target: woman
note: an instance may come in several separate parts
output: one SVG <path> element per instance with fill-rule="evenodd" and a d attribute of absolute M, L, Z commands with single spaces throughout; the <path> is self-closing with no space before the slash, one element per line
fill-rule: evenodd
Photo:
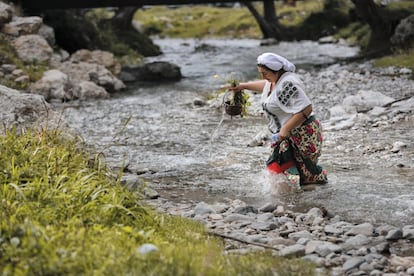
<path fill-rule="evenodd" d="M 262 106 L 268 120 L 268 127 L 277 141 L 272 145 L 274 148 L 273 152 L 267 163 L 270 168 L 273 164 L 274 171 L 279 172 L 283 172 L 291 182 L 302 185 L 314 183 L 325 183 L 327 179 L 326 171 L 316 164 L 321 153 L 322 143 L 322 130 L 320 122 L 316 120 L 312 112 L 312 105 L 304 90 L 298 75 L 294 73 L 295 69 L 295 65 L 282 56 L 272 53 L 263 53 L 257 59 L 257 65 L 258 71 L 264 80 L 240 83 L 235 87 L 228 88 L 233 91 L 236 91 L 245 89 L 261 93 Z"/>

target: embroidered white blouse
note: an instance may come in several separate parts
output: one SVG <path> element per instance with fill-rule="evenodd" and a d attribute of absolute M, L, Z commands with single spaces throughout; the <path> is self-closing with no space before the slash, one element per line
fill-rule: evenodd
<path fill-rule="evenodd" d="M 303 88 L 303 84 L 296 73 L 289 72 L 285 72 L 277 82 L 272 91 L 270 91 L 271 83 L 267 80 L 263 89 L 261 97 L 262 106 L 268 119 L 268 128 L 273 133 L 278 133 L 281 127 L 295 114 L 300 112 L 309 105 L 311 104 L 311 102 L 305 93 Z"/>

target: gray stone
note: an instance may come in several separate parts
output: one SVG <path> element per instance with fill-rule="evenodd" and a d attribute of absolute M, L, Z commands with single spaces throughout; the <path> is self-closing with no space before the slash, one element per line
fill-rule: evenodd
<path fill-rule="evenodd" d="M 387 233 L 387 234 L 385 238 L 387 240 L 392 240 L 390 241 L 401 239 L 403 237 L 403 233 L 401 229 L 393 229 L 391 230 Z"/>
<path fill-rule="evenodd" d="M 202 215 L 211 214 L 215 213 L 215 210 L 208 204 L 204 202 L 200 202 L 195 206 L 194 211 L 195 215 Z"/>
<path fill-rule="evenodd" d="M 22 93 L 16 90 L 0 85 L 0 120 L 2 123 L 0 126 L 0 133 L 14 126 L 16 127 L 18 131 L 28 127 L 48 129 L 66 126 L 65 124 L 61 119 L 59 115 L 55 112 L 50 104 L 48 104 L 42 96 L 24 93 Z"/>
<path fill-rule="evenodd" d="M 271 213 L 261 213 L 263 214 L 258 214 L 257 219 L 259 221 L 265 222 L 266 221 L 275 221 L 275 218 L 273 214 Z"/>
<path fill-rule="evenodd" d="M 407 225 L 405 226 L 404 226 L 402 230 L 403 232 L 403 238 L 406 239 L 410 240 L 414 240 L 414 225 Z"/>
<path fill-rule="evenodd" d="M 137 253 L 144 255 L 149 254 L 147 253 L 155 252 L 159 250 L 155 245 L 151 244 L 145 244 L 141 245 L 137 250 Z"/>
<path fill-rule="evenodd" d="M 264 222 L 258 221 L 260 222 L 255 222 L 250 225 L 253 229 L 261 231 L 270 231 L 276 229 L 278 225 L 276 223 L 272 222 Z"/>
<path fill-rule="evenodd" d="M 344 250 L 356 249 L 359 248 L 364 245 L 368 244 L 371 240 L 372 239 L 370 239 L 364 235 L 359 234 L 359 235 L 351 237 L 345 241 L 345 243 L 341 245 Z"/>
<path fill-rule="evenodd" d="M 348 272 L 354 269 L 357 269 L 364 261 L 365 260 L 361 257 L 352 257 L 345 261 L 345 262 L 342 267 L 345 272 Z"/>
<path fill-rule="evenodd" d="M 256 208 L 252 206 L 241 206 L 236 208 L 235 207 L 234 213 L 246 215 L 246 214 L 251 213 L 257 214 L 258 212 L 257 208 Z"/>
<path fill-rule="evenodd" d="M 267 203 L 258 209 L 260 210 L 258 211 L 263 212 L 273 212 L 277 207 L 277 205 L 272 203 Z"/>
<path fill-rule="evenodd" d="M 177 65 L 167 62 L 156 61 L 158 62 L 153 62 L 145 64 L 124 66 L 121 70 L 133 75 L 136 80 L 143 81 L 176 81 L 181 80 L 182 76 L 180 68 Z"/>
<path fill-rule="evenodd" d="M 305 230 L 301 231 L 294 232 L 289 234 L 288 237 L 295 240 L 299 240 L 301 238 L 313 239 L 314 237 L 309 231 Z"/>
<path fill-rule="evenodd" d="M 280 255 L 286 257 L 301 257 L 305 255 L 305 246 L 297 244 L 294 245 L 285 247 L 280 251 Z"/>
<path fill-rule="evenodd" d="M 354 236 L 359 234 L 367 236 L 372 236 L 374 229 L 373 225 L 370 223 L 362 223 L 364 224 L 360 224 L 353 227 L 347 232 L 344 234 L 347 235 Z"/>
<path fill-rule="evenodd" d="M 388 242 L 382 242 L 378 244 L 374 247 L 376 251 L 376 252 L 381 253 L 389 253 L 390 246 Z"/>
<path fill-rule="evenodd" d="M 231 214 L 224 218 L 225 222 L 231 222 L 242 221 L 246 221 L 250 223 L 253 221 L 253 218 L 250 217 L 245 215 L 237 214 Z"/>
<path fill-rule="evenodd" d="M 30 63 L 48 62 L 51 58 L 53 54 L 53 50 L 45 39 L 39 35 L 25 35 L 23 36 L 19 36 L 15 41 L 14 39 L 13 45 L 18 55 L 25 63 Z"/>

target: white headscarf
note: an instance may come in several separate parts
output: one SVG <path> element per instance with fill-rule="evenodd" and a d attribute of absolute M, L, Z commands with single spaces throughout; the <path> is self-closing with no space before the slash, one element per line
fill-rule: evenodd
<path fill-rule="evenodd" d="M 282 69 L 288 72 L 294 72 L 296 68 L 294 64 L 289 61 L 285 58 L 279 55 L 272 53 L 264 53 L 257 57 L 257 64 L 262 65 L 264 65 L 270 69 L 274 71 L 278 71 Z"/>

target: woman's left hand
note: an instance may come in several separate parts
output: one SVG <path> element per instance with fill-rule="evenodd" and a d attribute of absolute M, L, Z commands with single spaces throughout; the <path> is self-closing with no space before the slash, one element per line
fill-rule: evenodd
<path fill-rule="evenodd" d="M 289 138 L 290 134 L 290 131 L 288 131 L 284 128 L 282 127 L 279 132 L 279 141 L 281 141 L 285 139 Z"/>

